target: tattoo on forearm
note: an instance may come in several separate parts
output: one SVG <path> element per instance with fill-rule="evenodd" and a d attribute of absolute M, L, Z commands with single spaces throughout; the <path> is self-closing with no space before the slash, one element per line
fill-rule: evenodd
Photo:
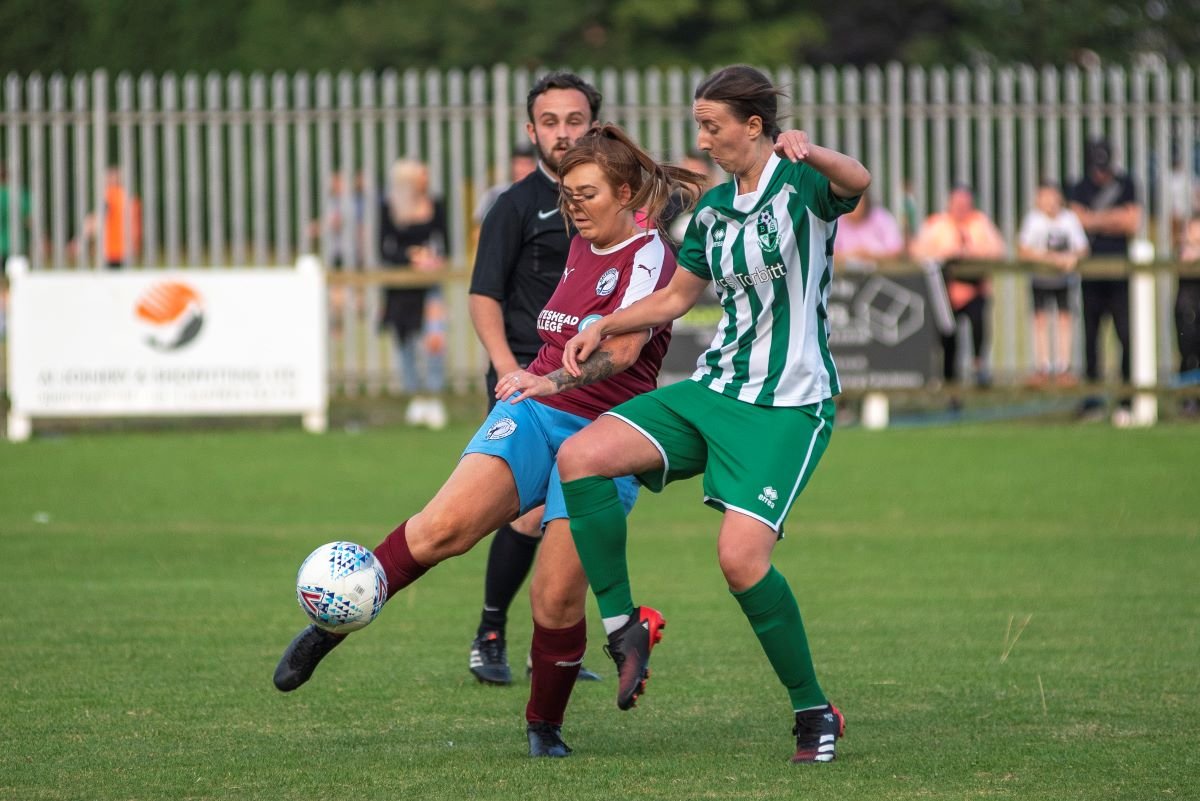
<path fill-rule="evenodd" d="M 563 369 L 556 370 L 545 377 L 553 382 L 558 392 L 580 387 L 606 379 L 619 371 L 613 363 L 612 354 L 606 351 L 594 352 L 588 360 L 580 364 L 581 376 L 571 376 Z"/>

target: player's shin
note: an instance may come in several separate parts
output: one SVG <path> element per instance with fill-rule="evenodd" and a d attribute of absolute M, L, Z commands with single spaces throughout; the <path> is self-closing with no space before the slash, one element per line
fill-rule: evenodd
<path fill-rule="evenodd" d="M 560 726 L 586 650 L 586 619 L 581 619 L 577 624 L 563 628 L 553 629 L 542 626 L 535 621 L 530 655 L 532 666 L 530 697 L 525 714 L 529 723 L 540 721 Z"/>
<path fill-rule="evenodd" d="M 414 582 L 426 573 L 430 567 L 419 563 L 413 556 L 408 544 L 406 532 L 407 519 L 388 535 L 373 551 L 374 555 L 384 569 L 387 577 L 388 593 L 389 599 L 397 592 Z"/>
<path fill-rule="evenodd" d="M 631 615 L 634 609 L 630 587 L 626 554 L 627 533 L 625 511 L 621 503 L 616 486 L 610 478 L 592 476 L 562 483 L 562 487 L 568 513 L 573 540 L 607 629 L 610 621 Z"/>
<path fill-rule="evenodd" d="M 763 579 L 749 589 L 732 593 L 750 622 L 773 668 L 788 691 L 794 710 L 803 710 L 824 705 L 828 702 L 817 680 L 805 631 L 798 606 L 787 580 L 772 566 Z"/>

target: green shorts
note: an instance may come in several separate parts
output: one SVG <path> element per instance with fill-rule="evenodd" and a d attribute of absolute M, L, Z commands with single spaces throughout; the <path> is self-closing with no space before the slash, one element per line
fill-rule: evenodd
<path fill-rule="evenodd" d="M 809 480 L 829 442 L 834 422 L 834 402 L 830 399 L 800 407 L 775 407 L 759 406 L 726 397 L 689 379 L 632 398 L 607 413 L 638 429 L 661 453 L 665 468 L 637 475 L 637 480 L 653 492 L 660 492 L 667 483 L 703 473 L 704 502 L 719 510 L 734 510 L 764 522 L 782 536 L 782 524 L 794 502 Z"/>

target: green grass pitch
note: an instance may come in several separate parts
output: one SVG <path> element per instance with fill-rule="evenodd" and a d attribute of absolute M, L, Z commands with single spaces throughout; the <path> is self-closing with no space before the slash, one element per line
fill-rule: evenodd
<path fill-rule="evenodd" d="M 1197 485 L 1200 426 L 1165 426 L 1143 431 L 1005 424 L 887 432 L 841 431 L 791 516 L 776 560 L 800 599 L 823 686 L 848 717 L 848 731 L 833 765 L 792 767 L 788 701 L 722 581 L 715 559 L 717 514 L 701 505 L 698 480 L 674 485 L 660 497 L 644 493 L 631 521 L 634 597 L 663 609 L 669 623 L 647 694 L 635 711 L 620 713 L 593 603 L 588 665 L 608 673 L 608 682 L 577 687 L 563 735 L 576 751 L 567 761 L 527 759 L 523 715 L 527 685 L 490 689 L 472 681 L 465 664 L 481 597 L 486 546 L 442 566 L 392 601 L 377 621 L 329 657 L 309 684 L 289 696 L 274 691 L 270 677 L 283 647 L 305 622 L 294 598 L 294 572 L 311 547 L 336 538 L 374 545 L 440 485 L 473 429 L 461 424 L 439 434 L 388 428 L 318 436 L 276 429 L 78 433 L 0 447 L 0 534 L 5 582 L 0 612 L 0 799 L 7 801 L 169 799 L 811 799 L 1200 799 L 1200 519 Z M 509 654 L 519 666 L 530 632 L 525 597 L 514 606 Z"/>

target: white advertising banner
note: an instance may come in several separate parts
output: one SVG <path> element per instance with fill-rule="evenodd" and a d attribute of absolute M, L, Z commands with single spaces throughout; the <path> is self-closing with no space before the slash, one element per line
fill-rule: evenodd
<path fill-rule="evenodd" d="M 28 272 L 24 264 L 10 265 L 10 295 L 8 384 L 11 395 L 9 439 L 26 439 L 33 417 L 97 416 L 301 414 L 308 429 L 323 430 L 327 405 L 326 298 L 322 268 L 316 259 L 302 259 L 295 269 L 271 268 L 101 272 Z"/>

